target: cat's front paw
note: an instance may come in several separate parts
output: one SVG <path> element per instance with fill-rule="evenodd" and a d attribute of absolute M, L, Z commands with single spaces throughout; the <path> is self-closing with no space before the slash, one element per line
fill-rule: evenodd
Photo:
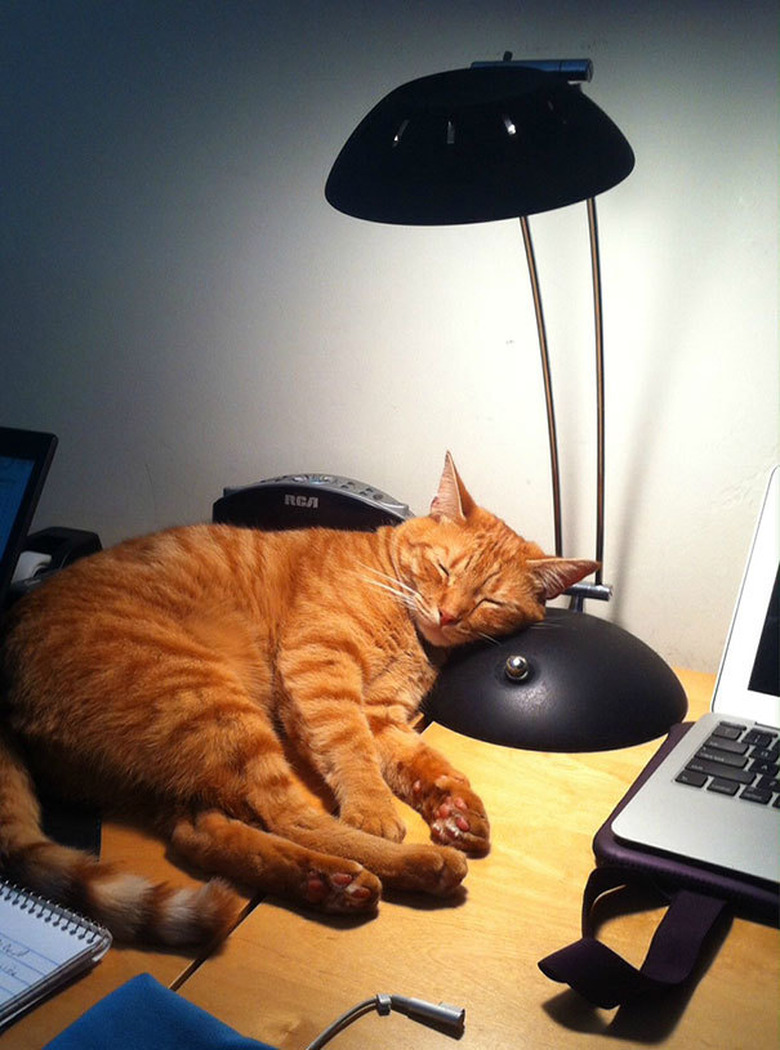
<path fill-rule="evenodd" d="M 348 806 L 343 806 L 340 815 L 341 820 L 353 827 L 370 834 L 395 842 L 401 842 L 406 834 L 406 826 L 397 814 L 393 805 L 386 806 L 375 803 L 367 803 L 360 807 Z"/>
<path fill-rule="evenodd" d="M 357 863 L 341 860 L 336 861 L 335 866 L 343 870 L 332 871 L 321 868 L 313 867 L 308 870 L 302 888 L 302 894 L 306 902 L 321 907 L 327 912 L 345 913 L 375 909 L 381 893 L 381 884 L 377 877 Z"/>
<path fill-rule="evenodd" d="M 484 805 L 464 780 L 449 776 L 440 776 L 433 784 L 426 797 L 422 798 L 424 790 L 422 782 L 416 782 L 412 789 L 421 797 L 417 807 L 422 813 L 431 829 L 431 837 L 437 843 L 454 847 L 471 854 L 486 854 L 490 847 L 490 828 Z"/>

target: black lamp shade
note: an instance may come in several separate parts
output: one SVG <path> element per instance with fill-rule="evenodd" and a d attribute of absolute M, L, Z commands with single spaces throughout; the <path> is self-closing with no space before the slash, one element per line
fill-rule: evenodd
<path fill-rule="evenodd" d="M 390 92 L 361 122 L 338 155 L 325 186 L 326 199 L 338 210 L 363 219 L 394 224 L 429 225 L 481 222 L 539 213 L 591 198 L 622 181 L 634 167 L 634 153 L 617 126 L 580 90 L 552 73 L 510 64 L 448 71 L 412 81 Z"/>

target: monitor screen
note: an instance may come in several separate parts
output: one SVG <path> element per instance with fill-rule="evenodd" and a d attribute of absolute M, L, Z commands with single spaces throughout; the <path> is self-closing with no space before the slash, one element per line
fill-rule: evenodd
<path fill-rule="evenodd" d="M 51 434 L 0 427 L 0 610 L 5 605 L 9 586 L 20 552 L 23 548 L 32 519 L 57 443 L 56 437 Z"/>
<path fill-rule="evenodd" d="M 12 530 L 24 500 L 25 494 L 34 466 L 34 460 L 13 458 L 8 456 L 0 456 L 0 561 L 5 553 Z"/>

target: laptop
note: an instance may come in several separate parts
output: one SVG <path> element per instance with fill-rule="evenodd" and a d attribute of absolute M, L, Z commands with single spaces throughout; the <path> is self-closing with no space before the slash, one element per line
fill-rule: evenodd
<path fill-rule="evenodd" d="M 57 438 L 52 434 L 0 427 L 0 612 L 8 603 L 10 587 L 28 532 L 57 444 Z"/>
<path fill-rule="evenodd" d="M 718 674 L 710 712 L 697 721 L 613 821 L 612 830 L 619 840 L 697 862 L 705 866 L 751 877 L 776 886 L 780 883 L 780 665 L 778 616 L 780 601 L 780 466 L 772 471 L 760 513 Z"/>

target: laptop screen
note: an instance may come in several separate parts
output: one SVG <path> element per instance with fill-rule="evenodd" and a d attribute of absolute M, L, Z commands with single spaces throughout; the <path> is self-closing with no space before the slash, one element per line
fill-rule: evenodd
<path fill-rule="evenodd" d="M 55 435 L 0 427 L 0 610 L 5 604 L 7 590 L 30 525 L 57 442 Z"/>
<path fill-rule="evenodd" d="M 774 578 L 775 579 L 749 683 L 749 690 L 774 696 L 780 696 L 780 624 L 779 620 L 780 602 L 780 566 Z"/>
<path fill-rule="evenodd" d="M 756 529 L 720 669 L 712 708 L 720 714 L 748 718 L 769 726 L 780 726 L 780 675 L 778 610 L 780 569 L 780 468 L 776 468 L 772 473 Z"/>

